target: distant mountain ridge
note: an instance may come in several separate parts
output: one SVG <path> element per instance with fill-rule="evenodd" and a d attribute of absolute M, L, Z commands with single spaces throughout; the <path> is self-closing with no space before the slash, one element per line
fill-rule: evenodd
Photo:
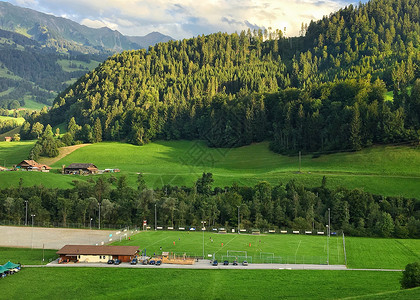
<path fill-rule="evenodd" d="M 105 27 L 97 29 L 88 27 L 68 19 L 39 12 L 34 10 L 13 5 L 7 2 L 0 2 L 0 29 L 19 33 L 31 38 L 49 47 L 55 48 L 59 51 L 77 51 L 82 53 L 99 54 L 108 52 L 113 53 L 125 50 L 135 50 L 148 47 L 159 42 L 166 42 L 173 39 L 171 37 L 155 32 L 149 34 L 145 36 L 126 36 L 117 31 Z"/>

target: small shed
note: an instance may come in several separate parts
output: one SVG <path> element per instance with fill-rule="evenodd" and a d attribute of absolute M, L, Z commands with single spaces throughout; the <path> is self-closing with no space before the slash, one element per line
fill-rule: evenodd
<path fill-rule="evenodd" d="M 68 166 L 64 168 L 64 174 L 97 174 L 98 172 L 98 167 L 91 163 L 73 163 Z"/>
<path fill-rule="evenodd" d="M 114 246 L 102 245 L 98 246 L 92 245 L 66 245 L 62 248 L 56 252 L 60 257 L 58 262 L 106 262 L 111 259 L 118 259 L 124 262 L 130 262 L 137 255 L 139 251 L 139 247 L 135 246 Z"/>
<path fill-rule="evenodd" d="M 7 142 L 11 142 L 12 141 L 12 137 L 7 136 L 6 138 L 5 136 L 5 141 Z"/>

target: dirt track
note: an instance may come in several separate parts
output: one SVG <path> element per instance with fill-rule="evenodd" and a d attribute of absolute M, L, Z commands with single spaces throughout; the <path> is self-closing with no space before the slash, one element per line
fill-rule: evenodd
<path fill-rule="evenodd" d="M 99 244 L 102 242 L 108 242 L 110 238 L 109 235 L 112 234 L 115 240 L 115 231 L 99 230 L 77 229 L 52 228 L 26 227 L 0 226 L 0 246 L 5 247 L 43 248 L 43 246 L 47 249 L 59 249 L 67 244 Z"/>

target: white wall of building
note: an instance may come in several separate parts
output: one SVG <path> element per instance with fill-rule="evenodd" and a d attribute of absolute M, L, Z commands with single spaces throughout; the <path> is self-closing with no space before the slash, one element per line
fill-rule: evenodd
<path fill-rule="evenodd" d="M 106 262 L 110 259 L 112 259 L 112 256 L 106 255 L 81 255 L 77 257 L 80 263 L 81 262 Z"/>

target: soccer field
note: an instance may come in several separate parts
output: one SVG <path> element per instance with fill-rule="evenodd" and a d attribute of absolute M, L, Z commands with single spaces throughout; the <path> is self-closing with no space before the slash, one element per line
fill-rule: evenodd
<path fill-rule="evenodd" d="M 114 242 L 114 245 L 132 245 L 139 246 L 141 250 L 145 250 L 147 255 L 159 254 L 163 251 L 175 254 L 181 256 L 185 254 L 188 256 L 203 256 L 203 243 L 204 245 L 204 257 L 209 258 L 213 257 L 218 260 L 227 260 L 232 261 L 236 259 L 240 261 L 246 260 L 251 263 L 282 263 L 331 264 L 345 264 L 343 244 L 342 236 L 330 236 L 329 242 L 327 236 L 313 236 L 285 234 L 260 235 L 238 234 L 221 234 L 208 232 L 172 231 L 146 231 L 133 235 L 130 239 Z"/>

